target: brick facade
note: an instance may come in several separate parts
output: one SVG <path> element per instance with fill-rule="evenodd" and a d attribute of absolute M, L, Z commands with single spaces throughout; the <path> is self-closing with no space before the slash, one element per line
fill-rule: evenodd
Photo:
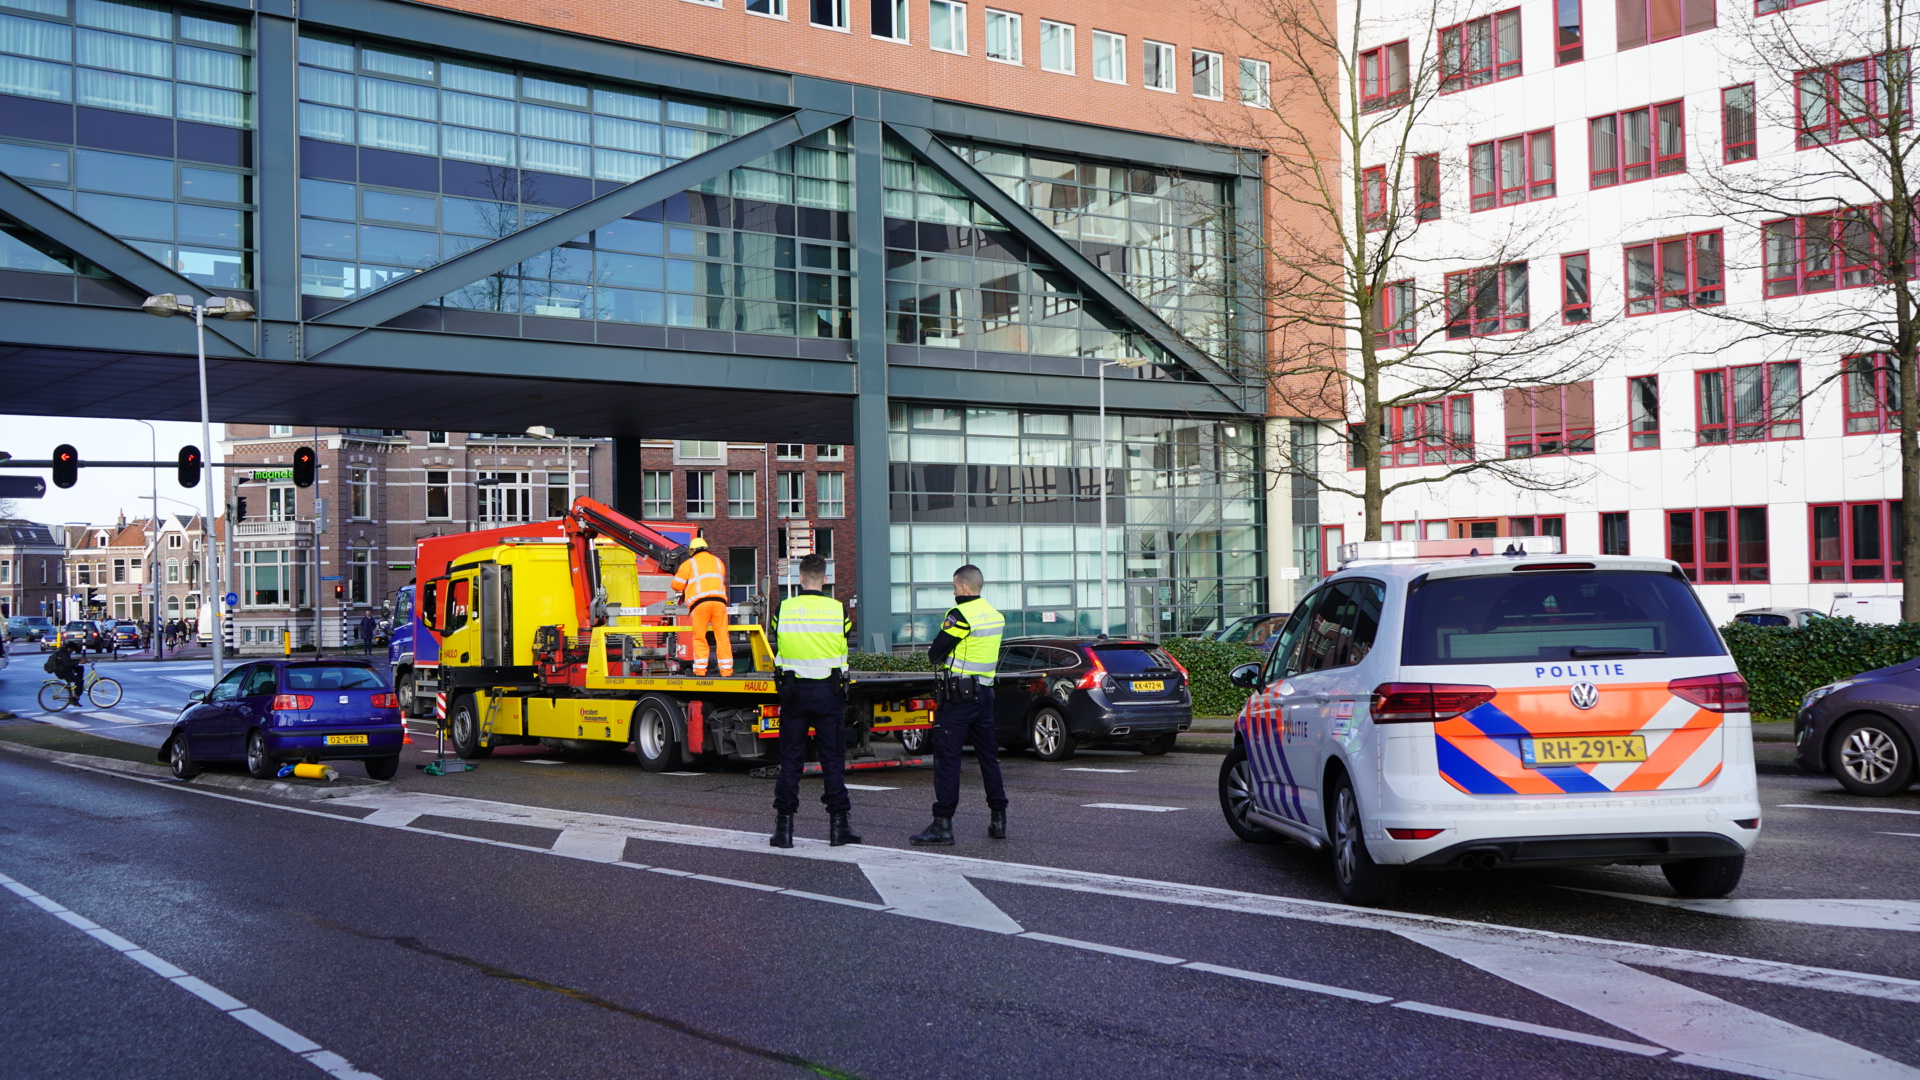
<path fill-rule="evenodd" d="M 0 616 L 43 616 L 58 621 L 62 616 L 61 600 L 66 574 L 65 550 L 54 527 L 21 519 L 0 519 Z"/>

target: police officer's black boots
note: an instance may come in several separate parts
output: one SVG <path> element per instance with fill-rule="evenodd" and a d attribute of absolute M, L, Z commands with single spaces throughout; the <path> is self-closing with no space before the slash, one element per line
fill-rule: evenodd
<path fill-rule="evenodd" d="M 839 846 L 862 843 L 861 836 L 853 832 L 850 823 L 850 814 L 845 812 L 830 814 L 830 846 Z"/>
<path fill-rule="evenodd" d="M 794 814 L 781 812 L 777 813 L 775 830 L 769 841 L 770 846 L 781 848 L 790 848 L 794 847 L 793 838 Z"/>
<path fill-rule="evenodd" d="M 935 816 L 928 827 L 920 833 L 910 837 L 910 843 L 916 846 L 951 846 L 955 843 L 952 828 L 952 818 Z"/>
<path fill-rule="evenodd" d="M 1007 839 L 1006 809 L 992 809 L 990 813 L 990 822 L 988 830 L 988 837 L 994 839 Z"/>

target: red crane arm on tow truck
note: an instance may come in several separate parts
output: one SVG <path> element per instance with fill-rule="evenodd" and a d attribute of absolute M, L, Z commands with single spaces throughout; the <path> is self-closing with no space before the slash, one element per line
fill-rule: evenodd
<path fill-rule="evenodd" d="M 646 525 L 629 518 L 610 507 L 586 496 L 579 496 L 563 522 L 570 550 L 570 567 L 574 588 L 579 629 L 583 634 L 593 625 L 592 612 L 595 583 L 592 539 L 604 537 L 635 553 L 644 562 L 652 562 L 659 572 L 672 573 L 686 554 L 684 548 L 674 540 Z"/>

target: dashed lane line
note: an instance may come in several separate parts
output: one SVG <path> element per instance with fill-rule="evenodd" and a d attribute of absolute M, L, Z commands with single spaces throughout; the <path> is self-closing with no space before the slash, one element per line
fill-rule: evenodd
<path fill-rule="evenodd" d="M 0 886 L 88 935 L 210 1005 L 339 1080 L 380 1080 L 376 1075 L 357 1069 L 346 1059 L 177 966 L 6 875 L 0 873 Z"/>
<path fill-rule="evenodd" d="M 1084 808 L 1109 809 L 1142 812 L 1172 812 L 1185 810 L 1187 807 L 1141 804 L 1109 803 L 1101 803 L 1083 804 Z"/>
<path fill-rule="evenodd" d="M 1102 768 L 1090 767 L 1066 767 L 1059 770 L 1063 772 L 1073 772 L 1119 774 L 1132 774 L 1138 770 L 1128 769 Z"/>
<path fill-rule="evenodd" d="M 1777 804 L 1777 808 L 1783 809 L 1788 808 L 1888 814 L 1920 816 L 1920 810 L 1879 807 L 1849 806 L 1820 804 Z"/>

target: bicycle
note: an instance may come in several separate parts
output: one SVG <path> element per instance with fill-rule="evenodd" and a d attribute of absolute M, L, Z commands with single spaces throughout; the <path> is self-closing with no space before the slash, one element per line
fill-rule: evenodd
<path fill-rule="evenodd" d="M 110 708 L 119 703 L 122 697 L 122 688 L 118 681 L 101 675 L 96 671 L 89 673 L 84 683 L 84 690 L 89 701 L 97 708 Z M 39 691 L 38 700 L 42 709 L 48 712 L 58 712 L 70 706 L 78 706 L 78 696 L 65 680 L 51 679 L 44 682 Z"/>

